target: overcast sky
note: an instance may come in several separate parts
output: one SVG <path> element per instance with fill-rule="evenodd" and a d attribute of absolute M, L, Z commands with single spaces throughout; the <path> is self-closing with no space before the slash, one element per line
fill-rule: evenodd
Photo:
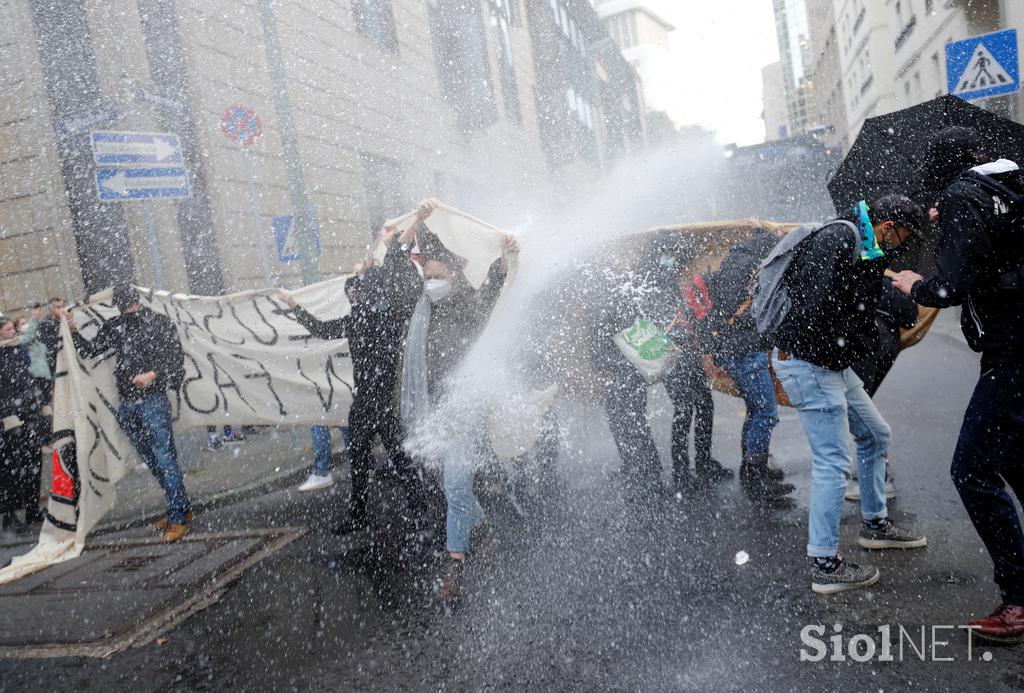
<path fill-rule="evenodd" d="M 672 56 L 676 71 L 674 78 L 664 79 L 656 86 L 672 117 L 678 124 L 699 123 L 718 131 L 720 142 L 745 145 L 763 141 L 761 67 L 779 59 L 771 0 L 651 0 L 677 28 L 672 37 Z"/>

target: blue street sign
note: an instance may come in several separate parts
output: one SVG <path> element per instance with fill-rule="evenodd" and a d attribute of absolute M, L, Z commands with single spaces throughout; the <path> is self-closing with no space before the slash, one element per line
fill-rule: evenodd
<path fill-rule="evenodd" d="M 1011 29 L 974 37 L 945 45 L 948 89 L 949 93 L 967 100 L 982 99 L 1016 92 L 1020 90 L 1020 72 L 1017 30 Z"/>
<path fill-rule="evenodd" d="M 100 166 L 113 165 L 153 165 L 170 166 L 181 165 L 183 161 L 179 138 L 176 134 L 166 133 L 124 132 L 110 131 L 92 131 L 91 141 L 95 163 Z"/>
<path fill-rule="evenodd" d="M 296 236 L 294 219 L 293 215 L 273 217 L 272 225 L 278 257 L 281 263 L 289 263 L 300 259 L 300 255 Z M 318 229 L 313 228 L 316 256 L 321 257 L 321 249 L 320 238 Z"/>
<path fill-rule="evenodd" d="M 186 169 L 182 167 L 163 167 L 113 168 L 98 167 L 95 175 L 99 200 L 105 202 L 116 202 L 155 199 L 177 199 L 190 197 L 190 188 Z"/>

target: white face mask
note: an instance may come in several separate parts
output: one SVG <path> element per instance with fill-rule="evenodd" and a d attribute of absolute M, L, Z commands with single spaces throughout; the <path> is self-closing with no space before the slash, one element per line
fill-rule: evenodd
<path fill-rule="evenodd" d="M 23 334 L 28 332 L 28 325 L 26 324 L 21 326 L 17 331 Z"/>
<path fill-rule="evenodd" d="M 436 303 L 443 300 L 451 295 L 453 288 L 451 282 L 445 279 L 429 279 L 424 282 L 424 291 L 431 302 Z"/>

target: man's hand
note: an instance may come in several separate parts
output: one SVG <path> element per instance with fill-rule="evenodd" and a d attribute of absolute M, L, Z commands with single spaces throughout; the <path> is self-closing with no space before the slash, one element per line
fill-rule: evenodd
<path fill-rule="evenodd" d="M 433 198 L 426 198 L 419 203 L 416 213 L 416 218 L 418 222 L 423 222 L 429 217 L 436 208 L 440 206 L 440 202 Z"/>
<path fill-rule="evenodd" d="M 60 314 L 68 324 L 69 328 L 73 331 L 77 331 L 77 326 L 74 319 L 72 312 L 67 310 L 63 310 Z"/>
<path fill-rule="evenodd" d="M 297 303 L 290 292 L 282 288 L 277 288 L 277 293 L 278 297 L 290 307 L 293 308 L 297 307 Z"/>
<path fill-rule="evenodd" d="M 144 389 L 151 385 L 155 380 L 157 376 L 154 370 L 139 374 L 132 378 L 132 384 L 139 389 Z"/>
<path fill-rule="evenodd" d="M 911 270 L 905 270 L 896 274 L 892 279 L 893 286 L 898 290 L 906 295 L 910 296 L 913 286 L 919 281 L 923 280 L 923 276 Z"/>
<path fill-rule="evenodd" d="M 512 259 L 518 257 L 521 249 L 517 238 L 511 235 L 507 235 L 503 238 L 502 247 L 501 267 L 504 271 L 508 271 Z"/>
<path fill-rule="evenodd" d="M 939 221 L 940 215 L 939 211 L 937 207 L 932 207 L 928 209 L 928 215 L 931 222 L 935 223 Z"/>

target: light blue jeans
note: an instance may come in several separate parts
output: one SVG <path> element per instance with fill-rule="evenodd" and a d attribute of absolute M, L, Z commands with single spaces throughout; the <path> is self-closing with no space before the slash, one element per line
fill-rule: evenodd
<path fill-rule="evenodd" d="M 472 464 L 456 463 L 444 465 L 443 483 L 447 506 L 446 533 L 446 547 L 449 553 L 464 553 L 470 550 L 470 533 L 473 527 L 484 519 L 484 513 L 473 491 L 474 468 Z"/>
<path fill-rule="evenodd" d="M 862 380 L 849 368 L 839 371 L 832 371 L 795 358 L 780 361 L 777 351 L 773 358 L 774 368 L 790 400 L 798 411 L 812 451 L 812 467 L 807 554 L 811 557 L 832 557 L 838 554 L 840 520 L 842 515 L 845 489 L 852 461 L 850 442 L 851 432 L 856 442 L 862 517 L 866 520 L 885 518 L 887 514 L 884 492 L 886 460 L 891 430 L 864 389 Z"/>
<path fill-rule="evenodd" d="M 313 474 L 320 476 L 326 476 L 332 470 L 332 435 L 329 427 L 322 425 L 311 426 L 311 435 L 314 454 Z M 341 428 L 344 447 L 348 450 L 349 439 L 347 426 Z"/>

